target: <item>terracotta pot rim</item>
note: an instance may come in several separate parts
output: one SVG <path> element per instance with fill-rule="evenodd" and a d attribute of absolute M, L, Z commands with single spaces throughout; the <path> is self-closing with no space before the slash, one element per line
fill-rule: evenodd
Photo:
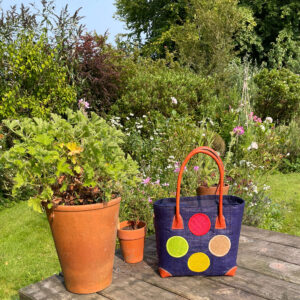
<path fill-rule="evenodd" d="M 124 240 L 134 240 L 144 238 L 146 234 L 146 223 L 143 221 L 139 221 L 139 225 L 140 224 L 143 226 L 139 228 L 134 230 L 123 230 L 123 228 L 132 224 L 133 222 L 134 221 L 127 220 L 126 221 L 120 222 L 119 227 L 117 231 L 118 238 Z"/>
<path fill-rule="evenodd" d="M 82 205 L 59 205 L 56 207 L 54 209 L 55 212 L 59 211 L 70 212 L 81 211 L 85 211 L 101 209 L 120 204 L 121 198 L 122 197 L 118 197 L 108 202 L 103 203 L 99 203 Z"/>
<path fill-rule="evenodd" d="M 198 185 L 198 187 L 205 188 L 215 188 L 219 185 L 217 184 L 209 187 L 202 185 Z M 223 185 L 223 187 L 227 187 L 230 185 L 226 183 L 226 184 Z"/>

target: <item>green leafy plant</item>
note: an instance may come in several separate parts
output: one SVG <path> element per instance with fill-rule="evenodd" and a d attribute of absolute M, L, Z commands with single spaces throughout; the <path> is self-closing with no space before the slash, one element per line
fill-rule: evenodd
<path fill-rule="evenodd" d="M 31 117 L 47 117 L 52 113 L 64 113 L 68 107 L 72 106 L 76 100 L 76 94 L 75 87 L 69 84 L 66 67 L 61 65 L 57 48 L 52 49 L 49 47 L 48 40 L 45 35 L 42 35 L 39 40 L 35 40 L 33 34 L 20 33 L 17 37 L 11 44 L 0 43 L 0 67 L 1 71 L 0 76 L 0 119 L 6 118 Z"/>
<path fill-rule="evenodd" d="M 270 116 L 278 123 L 287 123 L 294 117 L 298 115 L 299 117 L 300 101 L 300 79 L 298 75 L 285 68 L 278 70 L 274 69 L 270 70 L 264 69 L 255 76 L 254 80 L 258 87 L 257 93 L 254 96 L 254 108 L 256 113 L 264 118 Z"/>
<path fill-rule="evenodd" d="M 56 205 L 78 205 L 108 201 L 122 193 L 127 185 L 134 186 L 138 181 L 137 175 L 138 171 L 137 165 L 130 156 L 126 157 L 120 146 L 123 142 L 123 133 L 110 126 L 102 119 L 93 112 L 89 119 L 83 111 L 74 112 L 67 110 L 67 120 L 52 113 L 50 122 L 38 118 L 9 121 L 5 119 L 4 124 L 20 138 L 14 141 L 14 145 L 0 157 L 5 168 L 14 168 L 16 172 L 14 179 L 13 195 L 24 186 L 31 186 L 32 192 L 29 203 L 36 211 L 41 211 L 41 204 Z"/>

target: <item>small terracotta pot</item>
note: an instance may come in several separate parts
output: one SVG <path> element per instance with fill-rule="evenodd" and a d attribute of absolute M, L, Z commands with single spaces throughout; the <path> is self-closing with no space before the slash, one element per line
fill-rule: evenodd
<path fill-rule="evenodd" d="M 144 243 L 146 234 L 146 223 L 140 220 L 137 226 L 138 228 L 133 230 L 129 230 L 123 229 L 127 227 L 132 227 L 135 223 L 132 221 L 124 221 L 119 224 L 118 232 L 118 236 L 120 243 L 123 255 L 125 262 L 130 263 L 137 263 L 143 260 L 144 247 Z"/>
<path fill-rule="evenodd" d="M 197 193 L 197 196 L 206 195 L 219 195 L 219 186 L 215 185 L 217 186 L 208 187 L 204 186 L 200 186 L 196 189 Z M 229 185 L 227 184 L 226 183 L 223 187 L 223 195 L 227 195 L 229 190 Z M 218 186 L 218 190 L 217 188 Z"/>
<path fill-rule="evenodd" d="M 107 203 L 103 203 L 86 205 L 68 206 L 62 206 L 60 205 L 53 209 L 47 211 L 48 220 L 50 225 L 62 270 L 67 290 L 74 293 L 85 294 L 97 292 L 105 288 L 111 284 L 113 266 L 115 251 L 116 233 L 117 229 L 119 209 L 121 198 L 117 198 Z"/>

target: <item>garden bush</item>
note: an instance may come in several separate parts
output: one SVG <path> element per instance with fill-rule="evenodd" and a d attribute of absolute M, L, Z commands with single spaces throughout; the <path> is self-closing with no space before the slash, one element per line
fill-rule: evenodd
<path fill-rule="evenodd" d="M 202 77 L 185 68 L 177 66 L 168 66 L 168 61 L 164 60 L 160 60 L 155 62 L 150 59 L 145 59 L 139 58 L 137 62 L 128 61 L 133 71 L 124 82 L 124 88 L 120 98 L 112 108 L 112 114 L 120 116 L 124 118 L 130 113 L 140 117 L 146 114 L 150 111 L 157 111 L 168 117 L 171 115 L 172 109 L 183 115 L 192 115 L 199 116 L 205 114 L 205 109 L 208 102 L 217 103 L 217 97 L 214 91 L 214 79 Z"/>
<path fill-rule="evenodd" d="M 106 43 L 107 37 L 106 35 L 102 36 L 96 35 L 86 34 L 81 36 L 76 45 L 73 58 L 74 60 L 74 71 L 73 71 L 79 98 L 82 98 L 90 104 L 90 108 L 98 114 L 107 113 L 112 105 L 118 98 L 122 84 L 122 80 L 125 75 L 125 69 L 122 65 L 123 54 Z"/>
<path fill-rule="evenodd" d="M 76 93 L 75 88 L 68 83 L 68 75 L 66 67 L 61 65 L 57 49 L 50 49 L 46 36 L 42 35 L 37 41 L 32 34 L 21 33 L 12 43 L 0 43 L 0 67 L 1 71 L 0 76 L 0 119 L 8 118 L 29 117 L 42 117 L 47 118 L 53 112 L 63 114 L 67 108 L 74 105 L 76 98 Z"/>
<path fill-rule="evenodd" d="M 300 115 L 300 77 L 289 70 L 284 68 L 279 70 L 273 69 L 270 70 L 266 69 L 261 70 L 254 78 L 254 80 L 257 86 L 257 93 L 255 94 L 253 99 L 255 112 L 263 118 L 272 117 L 277 124 L 282 123 L 289 123 L 292 118 Z"/>

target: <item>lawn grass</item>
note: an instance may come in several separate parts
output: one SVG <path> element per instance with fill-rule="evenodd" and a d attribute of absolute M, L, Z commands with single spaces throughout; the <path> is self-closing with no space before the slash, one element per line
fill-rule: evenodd
<path fill-rule="evenodd" d="M 283 207 L 283 206 L 287 208 L 280 211 L 283 215 L 283 216 L 279 230 L 282 232 L 300 236 L 300 173 L 281 174 L 279 173 L 270 176 L 267 183 L 271 186 L 269 194 L 270 198 L 276 203 Z"/>
<path fill-rule="evenodd" d="M 18 299 L 18 290 L 32 283 L 37 282 L 60 271 L 60 268 L 51 234 L 50 229 L 44 214 L 38 214 L 28 207 L 26 202 L 21 202 L 10 208 L 3 209 L 0 213 L 0 299 Z M 268 183 L 271 187 L 269 195 L 271 199 L 281 207 L 286 207 L 289 209 L 281 209 L 280 213 L 284 215 L 279 230 L 290 234 L 300 235 L 300 173 L 294 173 L 292 174 L 276 174 L 269 177 Z"/>
<path fill-rule="evenodd" d="M 18 290 L 30 284 L 41 280 L 53 274 L 58 272 L 60 268 L 50 230 L 48 223 L 44 214 L 40 214 L 33 211 L 28 206 L 26 202 L 21 202 L 10 208 L 0 211 L 0 299 L 18 299 Z"/>

